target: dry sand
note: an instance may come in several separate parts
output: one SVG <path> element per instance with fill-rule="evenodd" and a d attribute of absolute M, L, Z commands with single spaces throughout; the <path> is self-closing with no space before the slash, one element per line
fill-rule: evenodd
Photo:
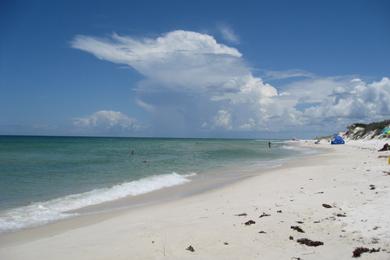
<path fill-rule="evenodd" d="M 24 230 L 0 236 L 0 259 L 185 259 L 189 258 L 196 259 L 351 259 L 353 250 L 357 247 L 380 248 L 379 252 L 363 253 L 359 259 L 390 259 L 390 172 L 390 168 L 386 159 L 377 157 L 388 153 L 377 153 L 372 146 L 352 145 L 334 146 L 326 153 L 301 159 L 279 168 L 204 193 L 129 210 L 124 210 L 103 214 L 94 214 L 61 222 L 30 230 Z M 311 247 L 297 242 L 301 237 L 324 243 L 316 247 Z M 290 226 L 298 226 L 304 233 L 293 230 Z M 327 143 L 315 147 L 330 147 Z M 254 220 L 254 224 L 244 225 L 250 220 Z M 322 205 L 327 203 L 332 208 L 327 208 Z M 194 251 L 186 250 L 191 245 Z"/>

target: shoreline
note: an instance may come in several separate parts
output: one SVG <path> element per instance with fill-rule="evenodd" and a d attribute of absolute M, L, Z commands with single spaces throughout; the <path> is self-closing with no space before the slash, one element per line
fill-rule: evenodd
<path fill-rule="evenodd" d="M 46 207 L 45 203 L 64 200 L 72 196 L 78 196 L 98 191 L 92 196 L 98 196 L 106 190 L 109 191 L 124 184 L 131 184 L 137 182 L 148 181 L 148 178 L 160 178 L 159 182 L 164 182 L 164 176 L 170 177 L 170 175 L 176 174 L 177 178 L 181 178 L 180 183 L 165 187 L 163 186 L 157 189 L 134 195 L 130 194 L 120 198 L 111 199 L 101 202 L 83 206 L 65 211 L 54 211 L 55 214 L 64 214 L 63 217 L 58 216 L 58 218 L 49 219 L 45 222 L 35 224 L 31 223 L 26 226 L 0 231 L 0 236 L 6 234 L 29 229 L 34 229 L 60 221 L 64 221 L 81 215 L 90 214 L 108 213 L 112 211 L 135 208 L 162 203 L 194 195 L 214 189 L 217 189 L 235 182 L 272 169 L 283 166 L 286 162 L 297 160 L 302 157 L 319 153 L 318 149 L 299 148 L 296 143 L 292 143 L 284 142 L 287 150 L 293 150 L 298 147 L 297 155 L 290 154 L 289 156 L 275 159 L 261 159 L 258 161 L 253 161 L 237 163 L 211 169 L 202 172 L 179 175 L 174 172 L 171 174 L 156 175 L 142 178 L 105 188 L 99 188 L 99 189 L 76 194 L 71 194 L 45 201 L 32 203 L 32 205 L 38 205 L 38 207 Z M 23 211 L 28 210 L 29 204 L 15 208 L 7 209 L 4 212 L 15 210 Z M 56 205 L 48 205 L 49 208 Z"/>
<path fill-rule="evenodd" d="M 58 219 L 42 225 L 33 226 L 0 233 L 0 249 L 3 245 L 12 244 L 15 240 L 26 241 L 34 239 L 57 234 L 64 232 L 68 229 L 81 227 L 100 222 L 124 213 L 123 212 L 137 210 L 147 207 L 152 207 L 161 204 L 168 203 L 211 192 L 239 182 L 254 177 L 279 169 L 294 167 L 299 164 L 301 158 L 312 158 L 330 151 L 330 148 L 318 147 L 310 147 L 308 151 L 313 150 L 307 154 L 303 152 L 297 155 L 269 161 L 264 161 L 246 166 L 240 164 L 211 171 L 211 172 L 199 174 L 191 178 L 190 182 L 178 185 L 160 189 L 134 196 L 130 195 L 122 198 L 84 207 L 66 212 L 71 214 L 73 213 L 78 214 L 62 219 Z M 288 145 L 302 147 L 298 142 L 293 142 Z"/>
<path fill-rule="evenodd" d="M 159 258 L 165 256 L 175 259 L 180 259 L 184 257 L 237 259 L 241 254 L 250 259 L 257 258 L 261 252 L 268 259 L 292 257 L 304 257 L 304 259 L 333 259 L 339 256 L 351 257 L 352 250 L 359 245 L 379 246 L 388 251 L 380 251 L 371 256 L 377 259 L 388 259 L 390 239 L 377 233 L 379 240 L 375 245 L 370 234 L 363 234 L 352 224 L 345 226 L 358 207 L 352 204 L 369 203 L 365 200 L 375 200 L 376 193 L 369 193 L 372 198 L 366 195 L 370 184 L 363 181 L 367 173 L 367 169 L 360 171 L 361 167 L 381 168 L 377 164 L 382 161 L 371 151 L 346 145 L 342 147 L 333 147 L 325 153 L 294 160 L 281 167 L 272 169 L 221 187 L 171 201 L 108 213 L 91 214 L 62 221 L 33 229 L 17 231 L 7 236 L 0 235 L 0 255 L 8 259 L 24 259 L 35 251 L 43 253 L 43 248 L 47 248 L 44 254 L 47 258 L 65 259 L 71 257 L 78 259 L 105 259 L 110 258 L 125 259 L 131 257 L 139 259 Z M 325 245 L 317 248 L 302 246 L 295 242 L 297 237 L 306 237 L 323 241 Z M 300 225 L 307 234 L 300 234 L 290 229 L 290 225 Z M 385 185 L 371 184 L 377 186 L 383 196 L 387 196 L 389 192 Z M 247 226 L 242 223 L 250 219 L 254 220 L 256 224 Z M 65 248 L 72 249 L 67 256 L 59 254 Z M 190 244 L 196 249 L 192 253 L 185 249 Z M 331 205 L 332 209 L 326 209 L 321 206 L 324 202 Z M 311 146 L 315 148 L 331 148 L 327 145 Z M 371 160 L 370 165 L 365 165 L 361 160 Z M 263 212 L 272 216 L 258 218 Z M 348 217 L 340 218 L 334 214 L 344 214 Z M 235 216 L 241 213 L 247 213 L 244 217 Z M 358 196 L 362 191 L 365 196 Z M 259 234 L 263 229 L 266 234 Z M 375 230 L 388 228 L 384 226 Z M 296 224 L 297 220 L 304 224 Z M 292 234 L 293 240 L 288 239 Z M 359 177 L 359 183 L 355 177 Z"/>
<path fill-rule="evenodd" d="M 135 196 L 130 195 L 122 198 L 84 207 L 75 210 L 69 211 L 70 213 L 93 214 L 97 214 L 111 211 L 124 210 L 149 206 L 181 199 L 216 190 L 246 179 L 250 178 L 278 169 L 295 165 L 303 158 L 309 158 L 327 152 L 327 148 L 321 147 L 311 147 L 308 154 L 301 151 L 301 154 L 278 159 L 261 161 L 247 165 L 238 164 L 211 170 L 189 177 L 190 182 L 156 190 Z M 296 142 L 290 146 L 300 146 Z"/>

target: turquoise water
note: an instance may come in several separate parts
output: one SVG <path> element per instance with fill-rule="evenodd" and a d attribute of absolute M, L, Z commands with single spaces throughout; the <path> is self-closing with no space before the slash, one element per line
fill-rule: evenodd
<path fill-rule="evenodd" d="M 53 220 L 68 217 L 67 211 L 124 197 L 130 195 L 134 196 L 155 190 L 189 182 L 194 174 L 205 174 L 211 170 L 238 164 L 248 165 L 280 159 L 296 154 L 296 150 L 287 149 L 286 145 L 282 142 L 273 142 L 272 149 L 268 148 L 267 141 L 251 140 L 202 139 L 120 138 L 64 137 L 16 137 L 2 136 L 0 140 L 0 231 L 7 230 L 49 222 Z"/>

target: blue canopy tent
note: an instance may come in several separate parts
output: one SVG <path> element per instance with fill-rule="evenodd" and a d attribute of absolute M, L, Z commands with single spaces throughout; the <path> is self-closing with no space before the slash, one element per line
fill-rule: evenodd
<path fill-rule="evenodd" d="M 331 144 L 345 144 L 345 142 L 341 136 L 337 135 L 336 134 L 333 138 L 333 141 L 332 139 Z"/>

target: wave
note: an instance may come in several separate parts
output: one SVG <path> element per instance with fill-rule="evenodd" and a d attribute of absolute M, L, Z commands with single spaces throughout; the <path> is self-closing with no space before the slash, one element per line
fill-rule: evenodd
<path fill-rule="evenodd" d="M 68 212 L 88 206 L 94 205 L 130 196 L 134 196 L 165 188 L 183 184 L 190 181 L 189 177 L 196 175 L 196 173 L 181 175 L 174 172 L 169 174 L 151 176 L 137 180 L 116 185 L 109 188 L 96 189 L 88 192 L 78 194 L 74 194 L 51 200 L 43 202 L 36 202 L 29 205 L 0 212 L 0 233 L 28 227 L 33 227 L 49 223 L 58 220 L 74 216 L 79 214 Z"/>

